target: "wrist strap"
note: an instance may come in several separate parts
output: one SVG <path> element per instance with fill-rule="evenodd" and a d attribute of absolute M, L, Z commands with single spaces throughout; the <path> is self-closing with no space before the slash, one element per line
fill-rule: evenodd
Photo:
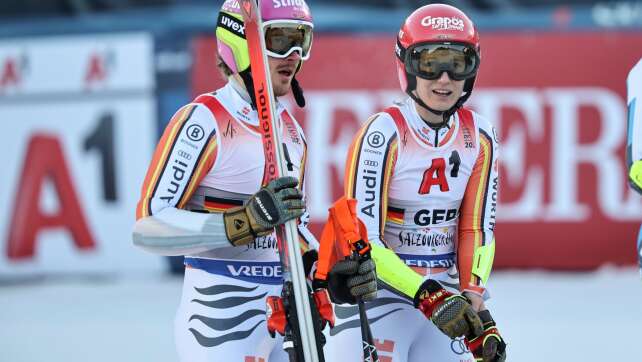
<path fill-rule="evenodd" d="M 427 279 L 429 280 L 424 281 L 414 299 L 415 307 L 419 308 L 423 311 L 427 311 L 431 314 L 434 307 L 436 303 L 441 301 L 452 295 L 452 293 L 448 292 L 440 283 L 432 279 Z"/>
<path fill-rule="evenodd" d="M 491 326 L 495 326 L 495 323 L 488 309 L 481 311 L 478 312 L 478 315 L 485 329 Z"/>
<path fill-rule="evenodd" d="M 242 206 L 229 209 L 224 212 L 224 222 L 226 235 L 231 244 L 235 246 L 247 244 L 256 238 L 256 234 L 252 229 L 245 207 Z"/>

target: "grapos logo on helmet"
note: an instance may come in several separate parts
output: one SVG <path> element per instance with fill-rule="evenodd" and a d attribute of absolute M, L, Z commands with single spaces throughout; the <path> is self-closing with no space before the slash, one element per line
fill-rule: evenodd
<path fill-rule="evenodd" d="M 421 24 L 427 27 L 431 27 L 436 30 L 453 30 L 464 31 L 464 23 L 463 19 L 455 17 L 437 17 L 427 16 L 422 19 Z"/>

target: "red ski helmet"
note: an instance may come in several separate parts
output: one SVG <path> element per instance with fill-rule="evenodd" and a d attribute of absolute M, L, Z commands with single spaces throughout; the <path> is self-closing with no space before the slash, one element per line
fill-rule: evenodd
<path fill-rule="evenodd" d="M 472 91 L 481 57 L 479 35 L 472 21 L 460 10 L 452 6 L 443 4 L 430 4 L 415 10 L 411 15 L 407 17 L 399 32 L 395 51 L 398 74 L 401 89 L 418 103 L 432 112 L 449 116 L 462 106 L 470 95 Z M 467 63 L 467 69 L 461 72 L 459 77 L 453 77 L 453 73 L 447 69 L 439 70 L 437 75 L 441 75 L 442 71 L 447 71 L 450 77 L 459 80 L 465 78 L 464 93 L 453 107 L 447 111 L 436 111 L 425 105 L 413 92 L 416 88 L 416 76 L 428 79 L 435 79 L 434 73 L 429 76 L 419 73 L 413 66 L 413 55 L 418 49 L 431 45 L 442 45 L 449 48 L 459 49 L 466 55 Z"/>

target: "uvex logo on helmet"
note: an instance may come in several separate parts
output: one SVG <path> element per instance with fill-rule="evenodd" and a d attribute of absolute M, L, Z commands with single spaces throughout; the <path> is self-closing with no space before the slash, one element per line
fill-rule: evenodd
<path fill-rule="evenodd" d="M 245 38 L 245 28 L 244 23 L 232 17 L 225 14 L 225 13 L 221 12 L 219 16 L 219 26 L 220 26 L 234 33 L 243 38 Z"/>
<path fill-rule="evenodd" d="M 421 25 L 428 27 L 430 27 L 435 30 L 453 30 L 464 31 L 464 20 L 460 18 L 456 17 L 439 17 L 425 16 L 421 21 Z"/>

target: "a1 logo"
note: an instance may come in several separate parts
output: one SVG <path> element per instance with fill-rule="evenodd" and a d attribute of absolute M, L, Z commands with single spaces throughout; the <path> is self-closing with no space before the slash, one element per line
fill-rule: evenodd
<path fill-rule="evenodd" d="M 38 233 L 46 229 L 61 228 L 69 232 L 74 244 L 77 248 L 87 250 L 96 248 L 96 244 L 77 194 L 77 188 L 72 177 L 60 140 L 56 136 L 49 134 L 33 133 L 27 144 L 27 149 L 17 190 L 7 243 L 7 257 L 11 260 L 17 260 L 34 258 Z M 100 155 L 102 165 L 103 197 L 106 202 L 116 202 L 117 196 L 114 151 L 114 122 L 112 114 L 105 114 L 98 121 L 97 125 L 83 141 L 83 150 L 87 152 L 97 151 Z M 44 213 L 40 207 L 44 186 L 49 180 L 53 186 L 60 206 L 55 213 Z"/>
<path fill-rule="evenodd" d="M 432 160 L 429 168 L 424 173 L 418 192 L 420 194 L 429 194 L 433 186 L 439 186 L 439 190 L 442 192 L 446 192 L 450 190 L 446 175 L 446 162 L 444 158 L 437 158 Z M 449 158 L 449 163 L 452 167 L 450 173 L 450 177 L 458 177 L 459 167 L 461 163 L 461 159 L 458 152 L 454 150 Z"/>

